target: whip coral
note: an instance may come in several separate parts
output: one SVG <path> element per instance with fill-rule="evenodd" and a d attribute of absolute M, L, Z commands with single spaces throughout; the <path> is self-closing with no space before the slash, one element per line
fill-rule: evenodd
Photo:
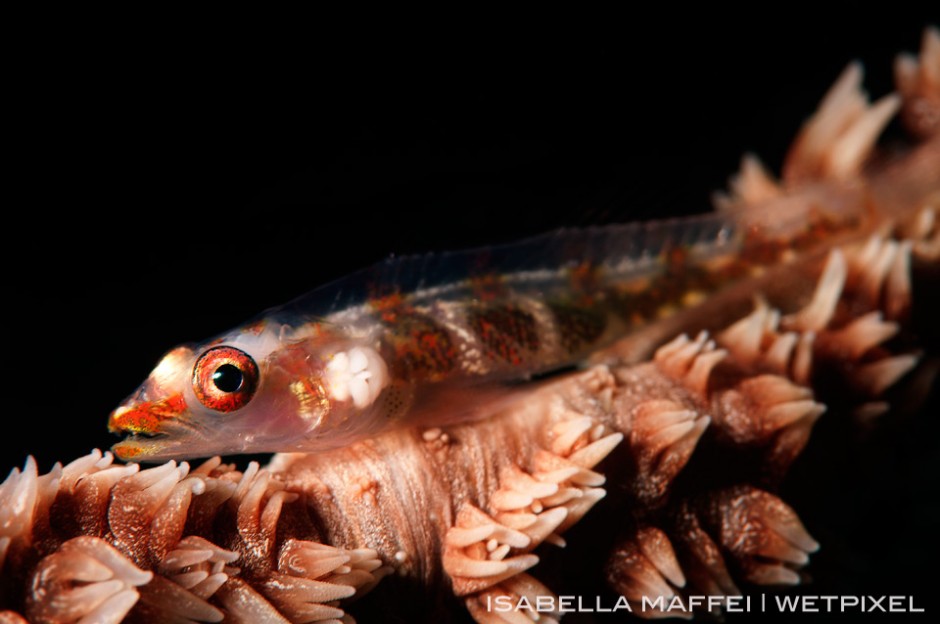
<path fill-rule="evenodd" d="M 914 330 L 918 301 L 935 280 L 940 247 L 940 36 L 928 29 L 920 57 L 898 61 L 899 94 L 868 104 L 856 65 L 847 69 L 793 145 L 779 182 L 751 157 L 716 206 L 746 224 L 774 220 L 741 254 L 762 257 L 760 271 L 745 262 L 735 284 L 594 354 L 584 370 L 516 387 L 517 397 L 484 418 L 465 423 L 394 429 L 345 448 L 314 454 L 279 454 L 264 468 L 253 462 L 243 471 L 216 458 L 197 464 L 171 461 L 155 467 L 115 464 L 110 454 L 97 451 L 41 474 L 32 458 L 0 484 L 0 622 L 349 622 L 361 607 L 366 614 L 401 606 L 394 593 L 423 596 L 426 603 L 402 607 L 421 618 L 460 601 L 477 622 L 557 621 L 562 614 L 555 592 L 571 583 L 564 572 L 587 554 L 574 538 L 585 539 L 602 556 L 604 580 L 639 616 L 690 616 L 670 606 L 673 597 L 738 595 L 744 587 L 800 584 L 819 545 L 780 492 L 783 480 L 832 401 L 838 416 L 870 420 L 889 410 L 885 393 L 912 374 L 922 357 Z M 881 129 L 898 109 L 918 140 L 907 153 L 877 162 L 871 154 Z M 851 227 L 833 228 L 817 208 L 832 207 L 853 217 Z M 517 608 L 541 599 L 554 607 L 536 612 Z M 643 610 L 643 597 L 664 597 L 657 607 Z"/>

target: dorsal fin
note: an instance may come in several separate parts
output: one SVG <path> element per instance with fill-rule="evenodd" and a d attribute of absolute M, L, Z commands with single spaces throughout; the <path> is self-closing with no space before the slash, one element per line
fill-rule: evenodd
<path fill-rule="evenodd" d="M 300 318 L 322 317 L 366 303 L 377 298 L 399 296 L 412 302 L 455 297 L 465 293 L 474 281 L 494 278 L 513 289 L 542 288 L 564 276 L 564 270 L 581 267 L 599 268 L 605 276 L 615 279 L 655 267 L 667 250 L 681 248 L 689 250 L 696 256 L 706 256 L 721 252 L 737 242 L 735 226 L 725 215 L 710 214 L 684 218 L 553 231 L 509 244 L 438 253 L 392 257 L 313 290 L 283 305 L 266 311 L 263 315 L 290 323 Z"/>

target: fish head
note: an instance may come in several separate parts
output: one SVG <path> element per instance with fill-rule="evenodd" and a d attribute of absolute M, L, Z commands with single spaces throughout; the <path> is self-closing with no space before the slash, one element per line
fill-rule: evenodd
<path fill-rule="evenodd" d="M 348 340 L 325 339 L 321 336 L 288 338 L 272 329 L 235 333 L 199 346 L 181 345 L 165 355 L 139 388 L 109 415 L 109 431 L 127 436 L 112 448 L 117 457 L 127 461 L 158 461 L 234 454 L 326 449 L 347 444 L 383 423 L 379 398 L 389 379 L 388 370 L 377 350 Z"/>

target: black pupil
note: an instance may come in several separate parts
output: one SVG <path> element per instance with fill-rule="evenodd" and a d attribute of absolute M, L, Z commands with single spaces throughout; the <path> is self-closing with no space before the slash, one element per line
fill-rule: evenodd
<path fill-rule="evenodd" d="M 231 364 L 222 364 L 213 374 L 212 379 L 216 387 L 223 392 L 235 392 L 241 388 L 243 381 L 243 373 L 235 366 Z"/>

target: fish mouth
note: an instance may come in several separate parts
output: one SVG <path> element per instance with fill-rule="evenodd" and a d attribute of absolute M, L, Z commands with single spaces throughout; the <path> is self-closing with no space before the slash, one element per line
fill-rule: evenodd
<path fill-rule="evenodd" d="M 108 429 L 113 433 L 126 436 L 124 440 L 113 447 L 115 453 L 121 460 L 135 460 L 143 456 L 156 459 L 158 454 L 162 455 L 167 454 L 167 449 L 175 446 L 181 433 L 185 434 L 186 406 L 182 396 L 178 394 L 152 401 L 140 401 L 130 400 L 113 411 L 108 418 Z"/>
<path fill-rule="evenodd" d="M 164 432 L 117 431 L 111 430 L 126 437 L 111 447 L 112 452 L 122 461 L 133 462 L 152 462 L 173 459 L 180 459 L 180 448 L 184 441 L 180 436 Z"/>
<path fill-rule="evenodd" d="M 186 415 L 184 403 L 174 397 L 163 400 L 122 405 L 112 412 L 109 418 L 108 429 L 113 433 L 124 436 L 123 440 L 112 446 L 112 450 L 117 457 L 124 461 L 155 461 L 167 459 L 179 459 L 186 442 L 191 441 L 197 432 Z"/>
<path fill-rule="evenodd" d="M 167 433 L 163 431 L 141 426 L 135 419 L 125 419 L 124 416 L 135 411 L 124 408 L 119 408 L 110 415 L 108 426 L 108 430 L 112 433 L 124 437 L 124 441 L 133 442 L 140 442 L 150 440 L 156 440 L 168 437 Z"/>
<path fill-rule="evenodd" d="M 111 429 L 112 433 L 123 436 L 125 441 L 130 441 L 153 440 L 163 438 L 167 438 L 169 434 L 162 432 L 156 432 L 134 431 L 127 429 Z"/>
<path fill-rule="evenodd" d="M 152 438 L 136 434 L 131 434 L 123 440 L 112 446 L 111 449 L 115 456 L 121 460 L 126 462 L 147 461 L 154 461 L 159 459 L 158 455 L 161 450 L 157 447 L 160 443 Z"/>

